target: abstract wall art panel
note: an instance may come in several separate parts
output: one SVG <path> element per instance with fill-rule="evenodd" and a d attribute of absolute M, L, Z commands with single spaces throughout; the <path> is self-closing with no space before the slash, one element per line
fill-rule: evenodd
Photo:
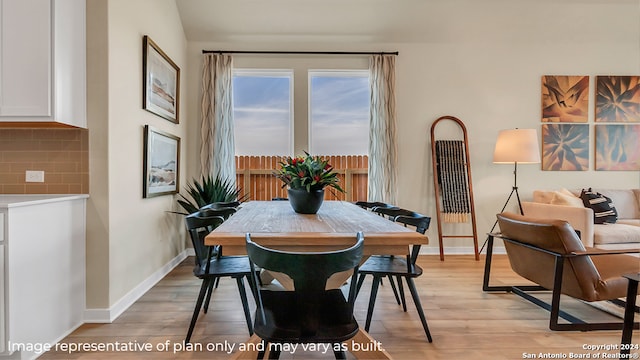
<path fill-rule="evenodd" d="M 625 123 L 640 122 L 640 76 L 596 76 L 595 122 L 618 122 Z"/>
<path fill-rule="evenodd" d="M 588 120 L 588 113 L 589 105 L 588 101 L 589 93 L 589 76 L 565 76 L 547 75 L 542 77 L 542 122 L 555 122 L 586 123 Z"/>
<path fill-rule="evenodd" d="M 586 171 L 589 167 L 589 128 L 587 124 L 542 124 L 542 170 L 561 171 Z"/>
<path fill-rule="evenodd" d="M 595 126 L 596 146 L 596 157 L 595 166 L 596 170 L 636 171 L 640 170 L 640 124 L 624 125 L 599 125 Z"/>

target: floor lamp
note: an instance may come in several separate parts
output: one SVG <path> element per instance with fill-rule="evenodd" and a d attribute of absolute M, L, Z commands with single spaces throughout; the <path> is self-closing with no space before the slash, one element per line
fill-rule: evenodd
<path fill-rule="evenodd" d="M 540 163 L 540 151 L 536 129 L 507 129 L 499 132 L 494 151 L 493 163 L 500 164 L 514 164 L 514 180 L 512 189 L 501 211 L 499 212 L 504 212 L 511 198 L 515 193 L 520 214 L 524 215 L 517 185 L 517 168 L 518 164 L 527 164 Z M 497 224 L 496 220 L 489 233 L 493 232 Z"/>

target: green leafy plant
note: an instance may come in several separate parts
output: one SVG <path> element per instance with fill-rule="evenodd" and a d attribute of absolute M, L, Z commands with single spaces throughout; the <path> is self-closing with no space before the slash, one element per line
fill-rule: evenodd
<path fill-rule="evenodd" d="M 284 182 L 283 187 L 289 186 L 292 189 L 305 189 L 309 192 L 323 189 L 328 186 L 333 188 L 341 192 L 345 192 L 338 183 L 339 179 L 332 166 L 325 160 L 318 156 L 312 156 L 305 152 L 306 157 L 289 157 L 284 160 L 279 162 L 281 168 L 273 174 Z"/>
<path fill-rule="evenodd" d="M 199 183 L 196 179 L 192 179 L 192 183 L 186 186 L 188 197 L 182 194 L 178 194 L 182 199 L 177 200 L 178 204 L 187 212 L 182 214 L 190 214 L 198 210 L 204 206 L 216 202 L 221 202 L 242 201 L 246 200 L 247 195 L 241 195 L 241 190 L 235 186 L 230 180 L 222 180 L 211 176 L 203 177 Z"/>

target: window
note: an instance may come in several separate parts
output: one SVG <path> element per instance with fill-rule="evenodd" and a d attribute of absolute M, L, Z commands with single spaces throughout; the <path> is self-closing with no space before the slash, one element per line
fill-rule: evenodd
<path fill-rule="evenodd" d="M 233 83 L 233 108 L 236 155 L 290 155 L 292 151 L 293 77 L 293 72 L 286 70 L 234 70 Z"/>
<path fill-rule="evenodd" d="M 349 70 L 310 70 L 306 68 L 295 68 L 290 70 L 235 68 L 233 79 L 233 96 L 235 147 L 237 156 L 289 155 L 300 154 L 303 150 L 316 155 L 368 155 L 370 101 L 368 71 L 359 69 Z M 299 94 L 294 94 L 294 87 Z"/>
<path fill-rule="evenodd" d="M 309 71 L 309 136 L 310 152 L 314 154 L 329 155 L 368 155 L 369 129 L 370 97 L 368 71 L 358 70 L 349 70 L 347 71 Z"/>

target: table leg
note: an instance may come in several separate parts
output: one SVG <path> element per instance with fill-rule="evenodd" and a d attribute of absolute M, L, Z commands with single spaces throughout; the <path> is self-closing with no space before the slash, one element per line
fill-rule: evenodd
<path fill-rule="evenodd" d="M 621 344 L 621 349 L 620 354 L 629 354 L 632 335 L 634 324 L 634 320 L 635 308 L 638 286 L 638 281 L 633 279 L 628 279 L 628 288 L 627 293 L 623 328 Z"/>

